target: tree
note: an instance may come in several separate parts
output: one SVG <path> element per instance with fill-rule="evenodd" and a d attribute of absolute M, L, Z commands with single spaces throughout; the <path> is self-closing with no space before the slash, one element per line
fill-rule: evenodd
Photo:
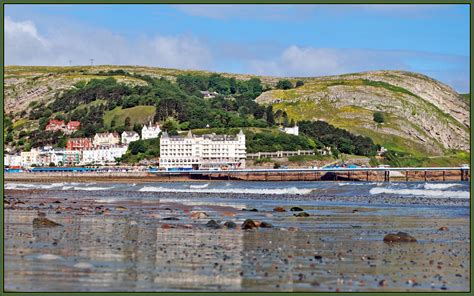
<path fill-rule="evenodd" d="M 128 131 L 130 128 L 131 124 L 130 120 L 131 121 L 130 117 L 126 117 L 125 122 L 125 127 Z"/>
<path fill-rule="evenodd" d="M 266 109 L 266 119 L 269 125 L 269 126 L 273 126 L 275 123 L 274 117 L 273 110 L 271 105 L 269 105 Z"/>
<path fill-rule="evenodd" d="M 295 85 L 296 88 L 304 85 L 304 82 L 302 80 L 298 80 L 296 83 L 296 87 Z"/>
<path fill-rule="evenodd" d="M 278 89 L 282 89 L 284 90 L 293 88 L 293 86 L 291 82 L 292 81 L 286 80 L 282 80 L 278 81 L 278 82 L 276 86 Z"/>
<path fill-rule="evenodd" d="M 373 116 L 373 120 L 378 123 L 383 123 L 385 120 L 383 114 L 380 112 L 374 112 Z"/>

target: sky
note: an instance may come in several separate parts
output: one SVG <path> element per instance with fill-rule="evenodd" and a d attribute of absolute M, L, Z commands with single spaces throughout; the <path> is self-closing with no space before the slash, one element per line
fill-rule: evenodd
<path fill-rule="evenodd" d="M 292 76 L 305 77 L 340 74 L 374 70 L 405 70 L 425 74 L 447 84 L 460 93 L 469 93 L 470 32 L 469 5 L 216 5 L 37 5 L 5 4 L 4 32 L 5 36 L 5 65 L 90 65 L 92 58 L 94 65 L 136 65 L 287 77 Z"/>

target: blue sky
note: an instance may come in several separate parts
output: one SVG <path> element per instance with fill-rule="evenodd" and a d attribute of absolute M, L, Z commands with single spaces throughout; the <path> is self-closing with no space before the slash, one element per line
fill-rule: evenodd
<path fill-rule="evenodd" d="M 351 72 L 386 69 L 415 71 L 428 75 L 448 84 L 459 92 L 469 92 L 469 5 L 463 5 L 5 5 L 5 60 L 7 65 L 69 65 L 69 60 L 74 65 L 84 65 L 90 63 L 89 59 L 94 58 L 94 64 L 140 65 L 280 76 L 315 76 L 340 74 Z"/>

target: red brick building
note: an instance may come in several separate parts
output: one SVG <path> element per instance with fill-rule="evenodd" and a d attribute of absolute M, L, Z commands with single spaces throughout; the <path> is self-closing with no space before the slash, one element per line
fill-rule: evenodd
<path fill-rule="evenodd" d="M 57 130 L 63 131 L 65 128 L 65 124 L 63 120 L 57 120 L 51 119 L 47 125 L 45 129 L 47 131 L 59 131 Z"/>
<path fill-rule="evenodd" d="M 67 150 L 80 150 L 89 149 L 93 147 L 91 139 L 87 138 L 71 138 L 69 139 L 68 139 L 66 147 Z"/>
<path fill-rule="evenodd" d="M 80 122 L 78 121 L 70 121 L 66 126 L 66 130 L 65 132 L 73 133 L 74 132 L 78 130 L 79 130 L 80 124 Z"/>

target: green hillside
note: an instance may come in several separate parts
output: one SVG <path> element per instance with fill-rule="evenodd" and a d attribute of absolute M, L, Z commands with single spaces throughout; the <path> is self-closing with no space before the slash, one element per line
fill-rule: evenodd
<path fill-rule="evenodd" d="M 147 123 L 152 120 L 155 114 L 156 107 L 152 106 L 138 106 L 124 109 L 120 106 L 112 110 L 105 112 L 103 119 L 105 127 L 110 128 L 113 120 L 116 123 L 112 126 L 121 126 L 125 125 L 125 121 L 128 116 L 130 119 L 131 126 L 137 123 L 142 125 Z"/>
<path fill-rule="evenodd" d="M 183 130 L 192 129 L 198 131 L 208 125 L 213 128 L 243 128 L 247 132 L 253 129 L 262 134 L 273 134 L 265 129 L 275 130 L 278 125 L 288 125 L 303 120 L 328 122 L 331 126 L 350 131 L 350 136 L 343 136 L 342 141 L 331 139 L 327 143 L 349 151 L 356 150 L 345 142 L 350 137 L 357 144 L 356 136 L 368 137 L 375 143 L 407 157 L 423 158 L 429 157 L 426 163 L 444 162 L 442 156 L 463 161 L 466 155 L 458 151 L 470 151 L 470 98 L 468 94 L 459 95 L 449 87 L 429 77 L 416 73 L 397 71 L 377 71 L 324 77 L 290 78 L 283 84 L 284 78 L 199 71 L 130 66 L 58 67 L 33 67 L 9 66 L 5 69 L 5 113 L 8 118 L 4 136 L 8 147 L 19 149 L 44 142 L 35 139 L 49 137 L 42 132 L 49 119 L 82 120 L 81 131 L 73 136 L 90 136 L 97 132 L 138 128 L 151 119 L 165 124 L 170 117 L 177 123 L 168 125 Z M 199 93 L 203 90 L 218 91 L 218 98 L 206 99 Z M 271 137 L 258 136 L 260 141 L 268 148 Z M 377 122 L 373 119 L 376 113 L 380 113 L 382 121 Z M 125 127 L 126 117 L 130 117 L 130 125 Z M 327 137 L 314 139 L 325 142 Z"/>

